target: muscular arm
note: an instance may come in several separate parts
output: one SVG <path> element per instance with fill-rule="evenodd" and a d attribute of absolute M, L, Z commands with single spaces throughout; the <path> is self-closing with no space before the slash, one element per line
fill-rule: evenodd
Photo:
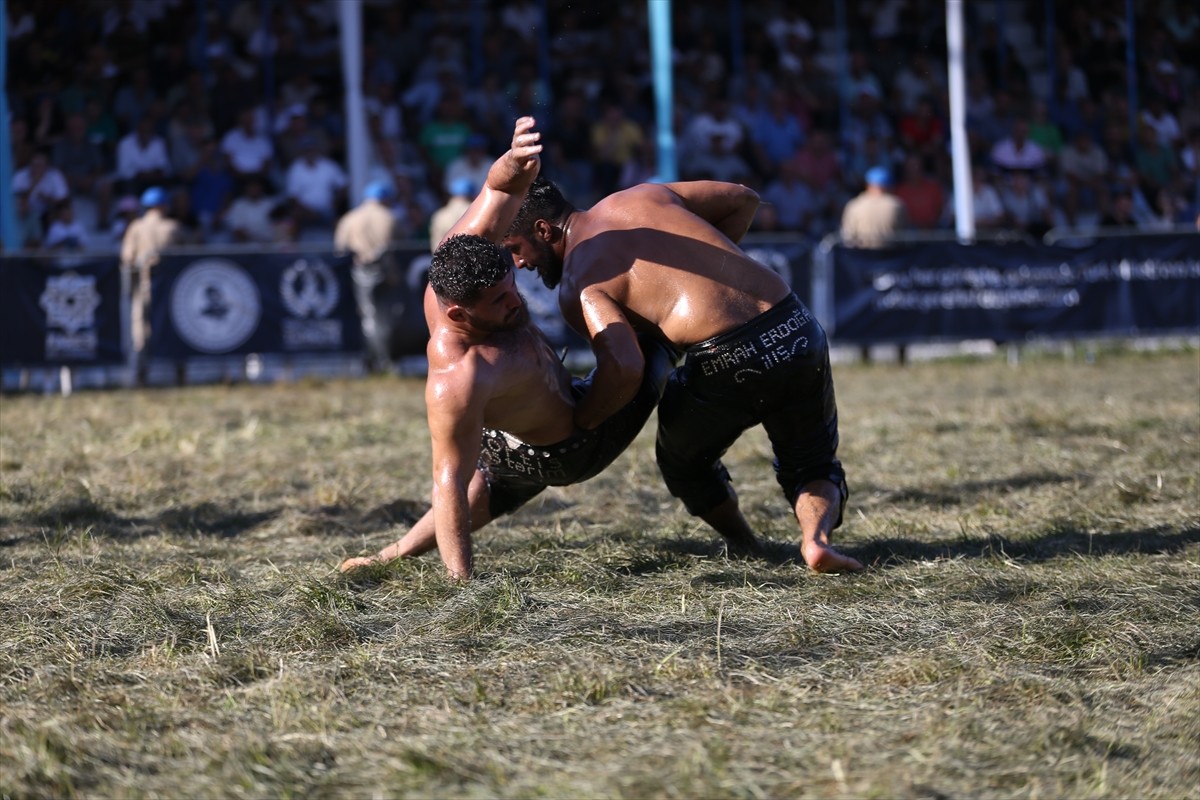
<path fill-rule="evenodd" d="M 426 399 L 431 437 L 433 469 L 432 509 L 437 548 L 450 576 L 456 579 L 469 578 L 472 571 L 471 517 L 468 499 L 468 488 L 478 462 L 484 409 L 486 397 L 474 387 L 476 366 L 467 360 L 431 376 L 426 386 Z"/>
<path fill-rule="evenodd" d="M 532 129 L 536 121 L 531 117 L 520 117 L 515 124 L 512 144 L 509 150 L 495 161 L 489 171 L 485 185 L 463 215 L 447 233 L 445 238 L 460 234 L 474 234 L 499 243 L 518 213 L 525 194 L 540 170 L 540 133 Z"/>
<path fill-rule="evenodd" d="M 582 314 L 597 364 L 591 387 L 575 407 L 574 420 L 577 427 L 588 430 L 593 429 L 632 400 L 638 391 L 644 373 L 644 356 L 638 344 L 636 333 L 618 304 L 600 288 L 592 286 L 584 289 L 580 296 Z"/>
<path fill-rule="evenodd" d="M 739 242 L 748 230 L 760 204 L 759 195 L 754 190 L 739 184 L 715 181 L 689 181 L 663 184 L 682 199 L 684 207 L 714 226 L 734 243 Z"/>

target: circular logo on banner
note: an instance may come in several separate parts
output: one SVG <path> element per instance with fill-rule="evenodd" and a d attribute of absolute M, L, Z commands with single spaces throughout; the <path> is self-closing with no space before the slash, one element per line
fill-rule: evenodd
<path fill-rule="evenodd" d="M 202 259 L 191 264 L 183 270 L 173 287 L 170 304 L 172 321 L 179 336 L 194 349 L 207 353 L 217 354 L 231 351 L 243 344 L 256 331 L 261 315 L 261 304 L 258 290 L 254 282 L 241 267 L 224 259 Z"/>
<path fill-rule="evenodd" d="M 323 318 L 329 315 L 336 306 L 339 296 L 339 289 L 337 281 L 330 267 L 320 259 L 299 259 L 285 270 L 281 278 L 280 289 L 281 296 L 286 307 L 294 316 L 302 318 Z"/>

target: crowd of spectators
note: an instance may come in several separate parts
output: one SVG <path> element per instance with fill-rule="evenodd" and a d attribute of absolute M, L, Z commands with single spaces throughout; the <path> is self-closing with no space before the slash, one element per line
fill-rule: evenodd
<path fill-rule="evenodd" d="M 11 0 L 6 4 L 10 122 L 20 246 L 31 248 L 116 247 L 146 187 L 164 187 L 185 241 L 205 243 L 330 240 L 336 219 L 352 204 L 343 167 L 346 141 L 337 5 L 331 0 L 117 0 L 106 4 L 55 0 Z M 820 236 L 837 229 L 843 208 L 862 188 L 867 170 L 886 166 L 909 225 L 923 230 L 954 227 L 942 0 L 847 0 L 847 58 L 838 56 L 832 4 L 711 0 L 674 5 L 675 119 L 680 177 L 743 181 L 766 199 L 754 229 Z M 582 4 L 561 0 L 444 0 L 404 3 L 363 1 L 363 81 L 370 147 L 368 180 L 388 182 L 399 238 L 426 238 L 431 217 L 457 187 L 478 186 L 519 114 L 534 114 L 547 141 L 543 170 L 579 205 L 656 175 L 655 116 L 645 2 Z M 1124 0 L 1055 4 L 1054 36 L 1047 42 L 1044 0 L 968 4 L 967 122 L 978 227 L 1041 233 L 1052 226 L 1157 229 L 1196 222 L 1200 201 L 1200 11 L 1187 0 L 1139 1 L 1134 31 L 1127 30 Z M 1127 85 L 1126 39 L 1134 36 L 1134 87 Z M 987 16 L 988 9 L 1008 12 L 1003 22 Z"/>

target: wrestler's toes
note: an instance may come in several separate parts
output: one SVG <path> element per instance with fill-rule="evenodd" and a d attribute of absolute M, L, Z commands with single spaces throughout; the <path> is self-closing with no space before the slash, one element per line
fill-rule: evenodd
<path fill-rule="evenodd" d="M 831 547 L 814 544 L 810 547 L 802 547 L 802 554 L 806 563 L 812 571 L 820 573 L 836 573 L 857 572 L 865 570 L 864 565 L 856 559 L 841 553 Z"/>

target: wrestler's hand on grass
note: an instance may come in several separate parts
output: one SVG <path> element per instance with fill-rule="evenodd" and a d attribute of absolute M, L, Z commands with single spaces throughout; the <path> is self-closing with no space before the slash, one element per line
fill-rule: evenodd
<path fill-rule="evenodd" d="M 383 562 L 376 556 L 371 556 L 367 557 L 357 557 L 346 559 L 339 567 L 340 572 L 345 573 L 360 568 L 369 566 Z"/>

